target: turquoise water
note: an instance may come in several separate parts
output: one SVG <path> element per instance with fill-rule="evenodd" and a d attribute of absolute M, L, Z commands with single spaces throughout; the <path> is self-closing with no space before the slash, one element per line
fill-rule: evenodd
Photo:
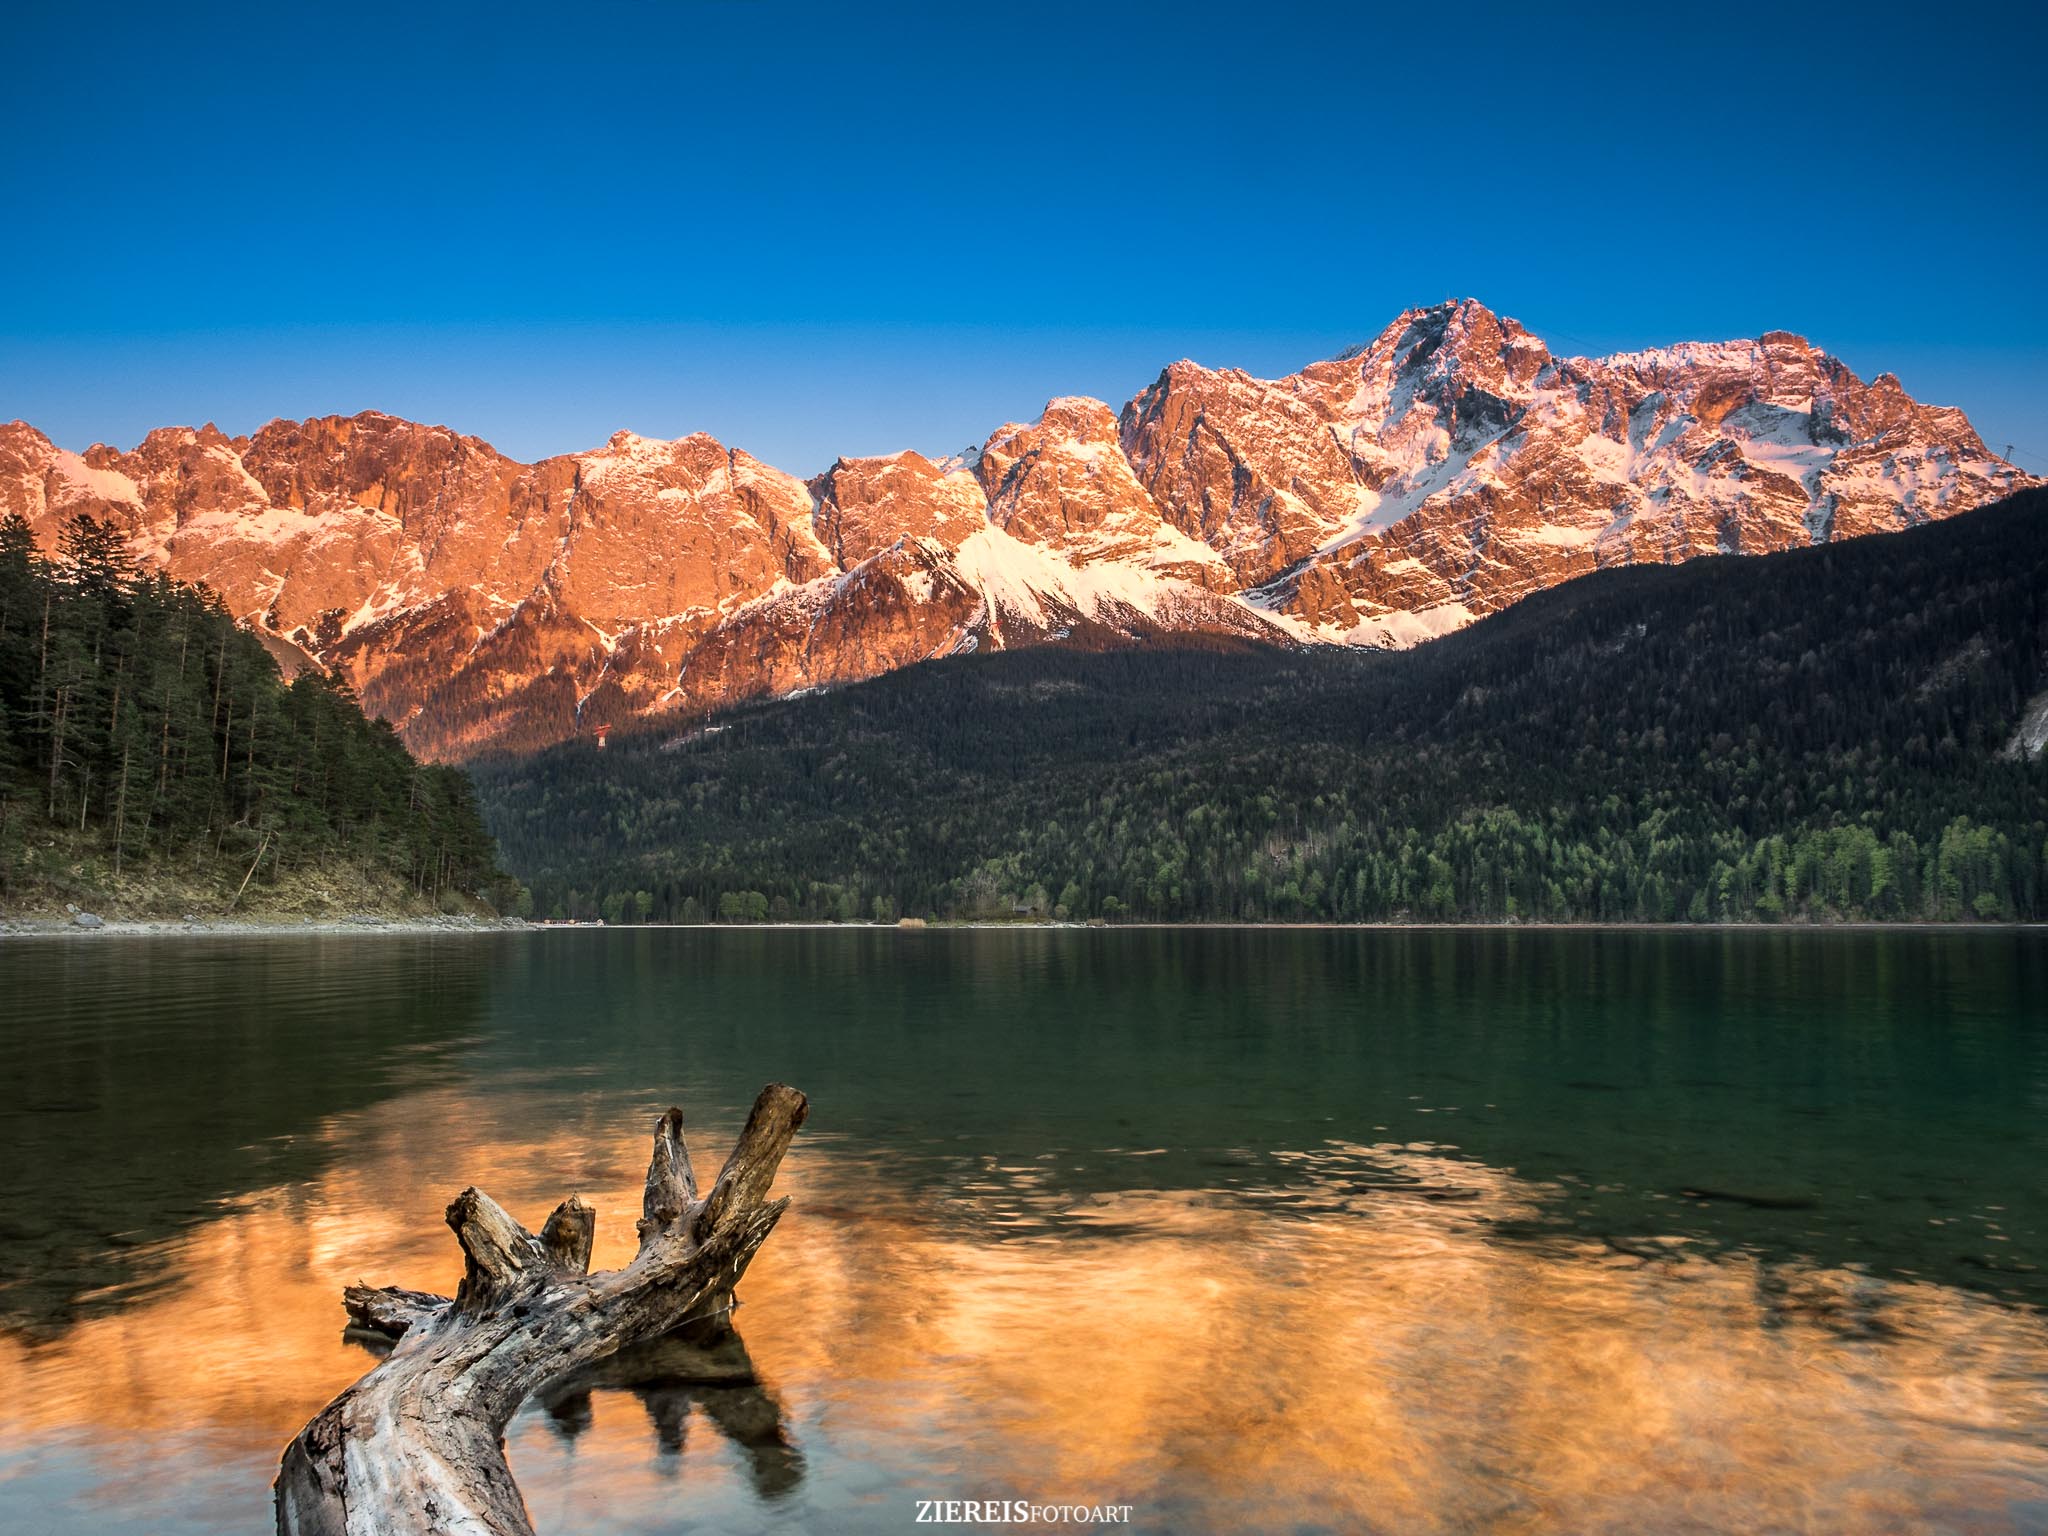
<path fill-rule="evenodd" d="M 796 1202 L 741 1292 L 757 1387 L 640 1389 L 530 1407 L 507 1444 L 541 1530 L 907 1530 L 920 1498 L 1007 1498 L 1131 1505 L 1133 1528 L 1155 1530 L 2048 1530 L 2048 1116 L 2048 939 L 2030 933 L 622 930 L 467 936 L 27 941 L 4 944 L 0 1196 L 0 1528 L 47 1531 L 269 1530 L 268 1481 L 284 1440 L 371 1359 L 340 1338 L 339 1286 L 357 1278 L 447 1289 L 460 1269 L 439 1208 L 474 1181 L 532 1221 L 573 1188 L 599 1204 L 602 1260 L 629 1243 L 648 1124 L 671 1101 L 688 1113 L 700 1164 L 718 1159 L 762 1081 L 794 1082 L 814 1107 L 780 1185 Z"/>

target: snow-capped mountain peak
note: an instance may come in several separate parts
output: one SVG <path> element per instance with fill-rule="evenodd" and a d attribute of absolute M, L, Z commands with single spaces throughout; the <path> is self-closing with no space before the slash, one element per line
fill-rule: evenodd
<path fill-rule="evenodd" d="M 246 439 L 208 428 L 159 428 L 133 450 L 63 451 L 22 421 L 0 426 L 0 508 L 23 512 L 48 544 L 74 511 L 115 519 L 144 558 L 216 588 L 242 619 L 345 671 L 417 749 L 444 756 L 540 744 L 632 715 L 836 683 L 963 650 L 1041 643 L 1104 645 L 1193 632 L 1288 644 L 1410 645 L 1596 566 L 1771 549 L 1904 527 L 1981 504 L 2033 482 L 1987 450 L 1960 411 L 1916 403 L 1890 373 L 1867 382 L 1792 332 L 1587 358 L 1558 355 L 1518 323 L 1468 297 L 1404 312 L 1370 340 L 1277 381 L 1179 360 L 1123 407 L 1071 396 L 943 461 L 912 452 L 840 460 L 806 483 L 700 432 L 668 441 L 621 430 L 599 448 L 521 465 L 474 437 L 373 412 L 268 424 Z"/>

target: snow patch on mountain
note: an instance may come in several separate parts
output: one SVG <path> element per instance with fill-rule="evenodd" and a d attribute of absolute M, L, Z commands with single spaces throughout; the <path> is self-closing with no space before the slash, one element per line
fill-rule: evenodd
<path fill-rule="evenodd" d="M 1393 612 L 1376 619 L 1364 620 L 1343 637 L 1345 643 L 1387 649 L 1404 649 L 1455 631 L 1471 623 L 1476 616 L 1462 603 L 1448 602 L 1410 612 Z"/>
<path fill-rule="evenodd" d="M 1119 603 L 1148 616 L 1157 617 L 1162 603 L 1178 583 L 1143 569 L 1102 561 L 1079 568 L 1042 548 L 1017 539 L 991 525 L 968 537 L 953 554 L 955 568 L 962 578 L 979 589 L 996 612 L 1044 626 L 1059 607 L 1091 618 L 1100 615 L 1108 604 Z"/>
<path fill-rule="evenodd" d="M 2003 750 L 2002 755 L 2009 759 L 2025 761 L 2042 756 L 2048 749 L 2048 691 L 2043 691 L 2029 700 L 2011 740 Z"/>
<path fill-rule="evenodd" d="M 60 450 L 54 454 L 51 468 L 64 483 L 60 496 L 67 491 L 75 498 L 96 500 L 141 508 L 143 499 L 140 486 L 128 476 L 117 471 L 94 468 L 79 454 Z"/>

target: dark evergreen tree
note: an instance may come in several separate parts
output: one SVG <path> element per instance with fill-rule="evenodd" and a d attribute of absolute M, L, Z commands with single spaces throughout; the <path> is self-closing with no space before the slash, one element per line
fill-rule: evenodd
<path fill-rule="evenodd" d="M 416 763 L 386 724 L 365 719 L 345 681 L 308 671 L 287 685 L 260 639 L 239 627 L 210 593 L 139 573 L 117 528 L 83 515 L 64 527 L 56 561 L 43 559 L 26 522 L 12 514 L 0 522 L 0 896 L 11 895 L 25 880 L 57 877 L 49 862 L 29 869 L 39 830 L 61 833 L 60 852 L 103 855 L 115 878 L 162 861 L 244 867 L 259 884 L 295 868 L 350 864 L 367 874 L 402 880 L 424 900 L 462 891 L 515 900 L 518 889 L 503 880 L 469 780 L 458 770 Z"/>
<path fill-rule="evenodd" d="M 588 918 L 644 889 L 656 920 L 1043 915 L 1174 920 L 1774 920 L 2048 918 L 2048 761 L 2008 750 L 2022 715 L 2048 701 L 2048 491 L 1917 530 L 1776 555 L 1601 572 L 1529 598 L 1483 624 L 1404 654 L 1288 653 L 1215 644 L 1087 655 L 1056 647 L 928 663 L 860 685 L 691 721 L 616 732 L 602 757 L 584 743 L 476 766 L 492 827 L 544 910 Z"/>

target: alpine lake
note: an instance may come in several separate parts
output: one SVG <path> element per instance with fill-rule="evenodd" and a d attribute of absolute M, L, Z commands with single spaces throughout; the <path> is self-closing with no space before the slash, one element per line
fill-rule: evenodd
<path fill-rule="evenodd" d="M 1159 1533 L 2048 1531 L 2048 934 L 2030 931 L 842 929 L 30 938 L 0 945 L 0 1530 L 18 1533 L 261 1533 L 274 1529 L 269 1487 L 286 1440 L 375 1357 L 343 1336 L 342 1286 L 360 1280 L 449 1292 L 462 1269 L 442 1208 L 473 1182 L 531 1225 L 572 1190 L 598 1208 L 597 1265 L 629 1257 L 654 1118 L 680 1104 L 700 1169 L 717 1167 L 763 1082 L 792 1082 L 813 1104 L 777 1185 L 793 1202 L 739 1290 L 751 1377 L 594 1390 L 524 1407 L 506 1449 L 540 1532 L 908 1533 L 928 1499 L 1130 1506 L 1127 1529 Z"/>

